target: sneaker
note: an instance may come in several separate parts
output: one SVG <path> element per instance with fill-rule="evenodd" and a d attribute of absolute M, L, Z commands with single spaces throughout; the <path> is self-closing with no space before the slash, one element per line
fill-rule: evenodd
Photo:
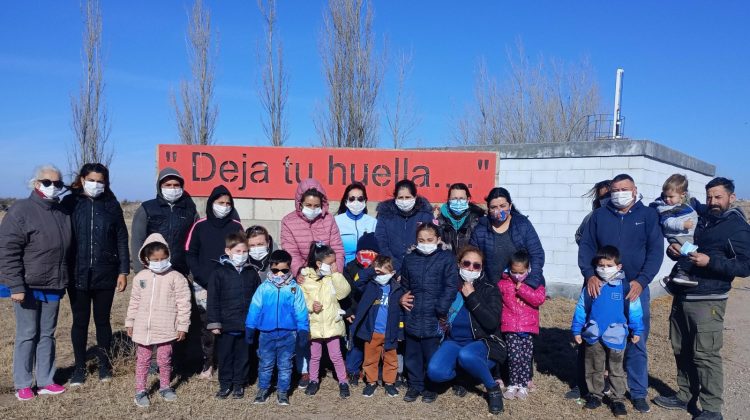
<path fill-rule="evenodd" d="M 611 392 L 611 386 L 610 382 L 608 378 L 605 378 L 605 383 L 604 388 L 601 392 L 605 395 L 609 395 Z"/>
<path fill-rule="evenodd" d="M 69 381 L 69 387 L 76 387 L 81 386 L 85 383 L 86 377 L 86 373 L 85 368 L 76 368 L 73 373 Z"/>
<path fill-rule="evenodd" d="M 671 281 L 678 285 L 689 287 L 694 287 L 698 285 L 698 282 L 692 279 L 685 273 L 679 271 L 672 277 Z"/>
<path fill-rule="evenodd" d="M 460 398 L 461 398 L 465 397 L 468 391 L 467 390 L 464 386 L 457 384 L 456 384 L 452 386 L 452 391 L 454 395 Z"/>
<path fill-rule="evenodd" d="M 52 383 L 52 384 L 46 386 L 38 389 L 37 392 L 38 395 L 56 395 L 64 393 L 66 389 L 62 386 L 57 384 Z"/>
<path fill-rule="evenodd" d="M 614 402 L 612 403 L 611 408 L 612 412 L 615 417 L 626 417 L 627 415 L 627 411 L 624 403 L 617 401 L 619 402 Z"/>
<path fill-rule="evenodd" d="M 176 401 L 177 397 L 175 392 L 171 387 L 169 388 L 165 388 L 158 391 L 160 395 L 164 401 L 171 402 Z"/>
<path fill-rule="evenodd" d="M 20 401 L 26 401 L 33 400 L 35 396 L 33 390 L 29 387 L 21 389 L 17 390 L 15 394 L 16 398 Z"/>
<path fill-rule="evenodd" d="M 340 398 L 345 399 L 351 396 L 350 389 L 348 383 L 340 383 L 339 386 L 339 394 Z"/>
<path fill-rule="evenodd" d="M 667 409 L 674 410 L 688 410 L 688 404 L 679 399 L 676 395 L 668 397 L 664 396 L 660 396 L 656 397 L 653 401 L 657 406 Z"/>
<path fill-rule="evenodd" d="M 635 410 L 641 413 L 646 413 L 650 412 L 650 408 L 645 398 L 638 398 L 631 401 Z"/>
<path fill-rule="evenodd" d="M 592 395 L 588 395 L 586 398 L 586 402 L 585 403 L 584 408 L 587 409 L 593 410 L 598 408 L 602 405 L 602 401 L 598 398 Z"/>
<path fill-rule="evenodd" d="M 504 399 L 506 399 L 510 400 L 515 399 L 518 391 L 520 387 L 519 387 L 515 385 L 510 385 L 503 394 Z"/>
<path fill-rule="evenodd" d="M 502 413 L 503 409 L 503 398 L 501 386 L 497 386 L 487 391 L 488 407 L 490 413 L 496 415 Z"/>
<path fill-rule="evenodd" d="M 268 389 L 259 389 L 253 402 L 253 404 L 262 404 L 266 403 L 270 395 L 270 393 Z"/>
<path fill-rule="evenodd" d="M 313 381 L 309 381 L 304 393 L 307 395 L 312 396 L 316 394 L 319 390 L 320 387 L 319 382 Z"/>
<path fill-rule="evenodd" d="M 407 386 L 407 382 L 403 374 L 397 374 L 396 381 L 395 379 L 394 386 L 395 386 L 399 388 L 405 387 Z"/>
<path fill-rule="evenodd" d="M 287 393 L 285 393 L 277 392 L 277 404 L 281 406 L 286 406 L 290 405 L 289 400 Z"/>
<path fill-rule="evenodd" d="M 368 398 L 373 396 L 377 388 L 377 383 L 365 383 L 364 390 L 363 388 L 362 394 L 364 397 L 368 397 Z"/>
<path fill-rule="evenodd" d="M 203 370 L 199 375 L 199 378 L 205 380 L 211 380 L 213 371 L 213 367 L 209 366 Z"/>
<path fill-rule="evenodd" d="M 694 417 L 694 420 L 723 420 L 723 415 L 719 412 L 714 412 L 703 410 L 698 416 Z"/>
<path fill-rule="evenodd" d="M 407 402 L 414 402 L 420 396 L 421 392 L 414 388 L 409 388 L 406 393 L 404 397 L 404 401 Z"/>
<path fill-rule="evenodd" d="M 225 399 L 230 395 L 232 391 L 232 386 L 227 386 L 229 387 L 220 387 L 220 388 L 215 395 L 215 398 L 220 399 Z"/>
<path fill-rule="evenodd" d="M 536 386 L 532 380 L 529 380 L 527 383 L 527 387 L 526 387 L 529 393 L 536 391 L 537 387 Z"/>
<path fill-rule="evenodd" d="M 350 372 L 352 373 L 347 373 L 348 381 L 349 386 L 354 387 L 358 387 L 360 374 L 355 372 Z"/>
<path fill-rule="evenodd" d="M 300 378 L 298 385 L 299 388 L 307 388 L 310 382 L 308 373 L 303 373 Z"/>
<path fill-rule="evenodd" d="M 528 389 L 525 387 L 520 387 L 520 385 L 517 389 L 516 393 L 515 398 L 521 400 L 526 400 L 528 396 Z"/>
<path fill-rule="evenodd" d="M 150 406 L 150 401 L 147 392 L 143 391 L 136 394 L 134 400 L 135 403 L 138 407 L 145 408 Z"/>
<path fill-rule="evenodd" d="M 670 278 L 667 276 L 663 277 L 659 280 L 659 283 L 664 289 L 668 295 L 673 296 L 673 294 L 669 286 Z"/>
<path fill-rule="evenodd" d="M 437 393 L 432 391 L 428 391 L 426 390 L 422 392 L 422 402 L 425 403 L 433 403 L 437 398 Z"/>
<path fill-rule="evenodd" d="M 399 392 L 397 388 L 394 384 L 385 384 L 384 386 L 385 392 L 388 397 L 395 397 L 399 396 Z"/>
<path fill-rule="evenodd" d="M 236 386 L 233 388 L 232 397 L 234 399 L 240 399 L 244 398 L 245 392 L 245 388 L 242 386 Z"/>
<path fill-rule="evenodd" d="M 111 381 L 113 376 L 111 367 L 109 365 L 101 364 L 100 363 L 99 372 L 99 380 L 102 382 L 107 382 Z"/>
<path fill-rule="evenodd" d="M 565 393 L 564 397 L 565 399 L 574 400 L 581 398 L 580 390 L 578 386 L 575 386 L 567 392 Z"/>

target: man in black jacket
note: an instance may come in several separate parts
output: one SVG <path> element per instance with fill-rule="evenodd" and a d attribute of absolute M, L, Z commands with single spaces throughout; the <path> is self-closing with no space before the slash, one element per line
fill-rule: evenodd
<path fill-rule="evenodd" d="M 674 296 L 670 318 L 670 337 L 678 369 L 677 381 L 679 389 L 677 395 L 670 397 L 659 396 L 653 401 L 664 408 L 688 410 L 688 402 L 697 397 L 703 410 L 695 419 L 722 419 L 721 410 L 723 403 L 723 370 L 720 352 L 723 344 L 723 322 L 727 300 L 733 278 L 750 276 L 750 226 L 741 210 L 729 207 L 736 200 L 733 181 L 719 177 L 706 184 L 706 206 L 699 207 L 699 221 L 695 233 L 695 243 L 699 251 L 688 254 L 693 265 L 689 273 L 690 277 L 698 282 L 697 286 L 691 287 L 669 284 L 669 290 Z M 675 260 L 680 256 L 680 245 L 672 244 L 667 251 L 669 257 Z"/>

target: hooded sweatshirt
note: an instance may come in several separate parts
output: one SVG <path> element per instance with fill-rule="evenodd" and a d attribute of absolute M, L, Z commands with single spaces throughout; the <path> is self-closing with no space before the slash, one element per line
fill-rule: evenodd
<path fill-rule="evenodd" d="M 238 214 L 235 209 L 233 199 L 228 189 L 223 184 L 214 188 L 207 201 L 206 208 L 206 217 L 197 220 L 189 231 L 185 245 L 185 249 L 187 256 L 187 261 L 194 280 L 200 287 L 207 289 L 209 276 L 221 256 L 225 254 L 225 239 L 227 235 L 239 232 L 243 230 Z M 233 210 L 223 218 L 217 218 L 213 211 L 213 205 L 216 199 L 224 195 L 228 195 Z"/>
<path fill-rule="evenodd" d="M 191 227 L 198 217 L 194 202 L 187 192 L 183 192 L 182 196 L 174 203 L 170 203 L 162 196 L 160 184 L 167 177 L 176 177 L 184 188 L 184 179 L 177 170 L 168 167 L 160 171 L 156 184 L 157 197 L 143 203 L 134 216 L 131 229 L 131 256 L 137 255 L 147 236 L 153 233 L 160 233 L 167 242 L 172 253 L 171 257 L 172 267 L 185 276 L 189 275 L 189 269 L 185 251 L 186 239 Z M 143 267 L 137 258 L 132 258 L 134 272 L 140 271 Z"/>
<path fill-rule="evenodd" d="M 148 345 L 164 343 L 176 340 L 178 332 L 187 332 L 190 324 L 191 305 L 190 292 L 186 278 L 176 270 L 170 269 L 162 273 L 155 273 L 148 269 L 143 269 L 135 275 L 131 289 L 131 294 L 124 326 L 133 328 L 132 341 L 141 345 Z M 136 254 L 142 265 L 148 266 L 148 259 L 143 251 L 146 245 L 155 242 L 159 242 L 168 246 L 161 234 L 150 234 Z"/>
<path fill-rule="evenodd" d="M 283 249 L 290 253 L 292 257 L 291 272 L 295 275 L 306 265 L 310 247 L 313 241 L 319 241 L 331 247 L 336 254 L 336 263 L 341 271 L 344 267 L 344 251 L 340 233 L 333 216 L 329 212 L 329 202 L 325 191 L 320 183 L 314 179 L 306 179 L 298 185 L 295 195 L 295 210 L 284 217 L 281 222 L 281 245 Z M 301 211 L 302 195 L 311 188 L 315 189 L 323 195 L 321 206 L 323 212 L 311 222 Z"/>

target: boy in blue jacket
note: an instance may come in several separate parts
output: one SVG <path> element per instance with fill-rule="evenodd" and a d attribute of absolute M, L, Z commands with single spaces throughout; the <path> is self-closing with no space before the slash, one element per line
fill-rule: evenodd
<path fill-rule="evenodd" d="M 602 283 L 599 295 L 592 298 L 587 289 L 583 288 L 574 313 L 571 328 L 576 343 L 580 345 L 585 341 L 585 370 L 586 382 L 589 392 L 586 398 L 585 409 L 596 409 L 602 405 L 605 366 L 608 372 L 611 386 L 612 412 L 617 417 L 625 417 L 627 413 L 624 403 L 627 381 L 623 366 L 624 352 L 628 337 L 632 334 L 631 341 L 637 343 L 644 332 L 643 311 L 639 297 L 633 301 L 625 299 L 623 284 L 626 279 L 620 260 L 620 253 L 616 247 L 608 245 L 600 248 L 592 262 L 597 276 Z"/>
<path fill-rule="evenodd" d="M 285 250 L 276 250 L 269 257 L 270 271 L 253 296 L 246 320 L 246 335 L 248 342 L 253 343 L 256 329 L 260 331 L 258 351 L 259 355 L 258 380 L 259 389 L 253 403 L 258 404 L 265 403 L 270 395 L 271 379 L 275 364 L 278 369 L 277 388 L 278 405 L 289 405 L 288 392 L 290 386 L 294 353 L 298 342 L 303 349 L 309 340 L 309 324 L 308 313 L 303 294 L 290 271 L 292 256 Z"/>

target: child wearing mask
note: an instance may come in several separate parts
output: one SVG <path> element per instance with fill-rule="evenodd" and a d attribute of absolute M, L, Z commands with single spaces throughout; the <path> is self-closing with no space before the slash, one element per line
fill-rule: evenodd
<path fill-rule="evenodd" d="M 627 280 L 621 266 L 619 250 L 613 246 L 604 246 L 598 250 L 592 263 L 596 268 L 597 276 L 602 283 L 599 296 L 595 299 L 589 294 L 587 288 L 583 288 L 574 313 L 571 328 L 575 342 L 579 345 L 585 345 L 585 370 L 586 382 L 589 393 L 586 397 L 585 409 L 595 409 L 601 406 L 605 381 L 604 370 L 609 372 L 611 410 L 616 417 L 625 417 L 627 413 L 624 403 L 627 380 L 623 365 L 624 354 L 627 340 L 637 343 L 644 331 L 643 314 L 640 297 L 632 301 L 625 299 L 627 292 L 623 286 Z"/>
<path fill-rule="evenodd" d="M 317 242 L 313 242 L 310 247 L 307 267 L 300 271 L 305 280 L 301 285 L 304 294 L 310 320 L 311 343 L 310 348 L 310 365 L 309 369 L 310 381 L 305 391 L 305 395 L 315 395 L 319 389 L 319 373 L 323 344 L 327 347 L 329 357 L 334 366 L 339 384 L 339 396 L 347 399 L 350 395 L 345 366 L 341 351 L 340 338 L 346 336 L 345 324 L 343 318 L 344 313 L 339 304 L 339 300 L 345 299 L 351 291 L 349 284 L 344 277 L 338 270 L 336 259 L 336 254 L 332 248 Z"/>
<path fill-rule="evenodd" d="M 245 340 L 245 321 L 253 295 L 260 281 L 257 272 L 248 265 L 248 252 L 247 239 L 243 231 L 227 235 L 226 240 L 225 255 L 221 256 L 211 272 L 208 284 L 207 327 L 216 337 L 216 351 L 218 366 L 219 389 L 215 398 L 226 399 L 231 393 L 233 398 L 240 399 L 244 397 L 244 388 L 249 374 L 249 356 L 250 350 Z"/>
<path fill-rule="evenodd" d="M 147 391 L 147 383 L 153 348 L 156 347 L 156 360 L 159 368 L 160 388 L 159 393 L 165 401 L 176 401 L 176 395 L 170 385 L 172 366 L 172 342 L 184 340 L 190 324 L 191 305 L 190 300 L 190 292 L 187 281 L 183 275 L 171 268 L 169 247 L 161 234 L 151 234 L 146 239 L 138 254 L 140 261 L 146 268 L 137 273 L 134 278 L 125 323 L 128 335 L 137 346 L 135 379 L 136 383 L 135 404 L 140 407 L 148 407 L 150 403 Z"/>
<path fill-rule="evenodd" d="M 501 293 L 503 306 L 501 320 L 501 330 L 504 334 L 508 346 L 509 374 L 510 383 L 503 396 L 507 399 L 517 398 L 522 400 L 527 398 L 533 370 L 533 336 L 539 334 L 539 307 L 545 302 L 546 292 L 543 285 L 535 289 L 524 283 L 529 273 L 529 255 L 524 249 L 514 253 L 510 258 L 509 269 L 504 272 L 498 286 Z"/>

